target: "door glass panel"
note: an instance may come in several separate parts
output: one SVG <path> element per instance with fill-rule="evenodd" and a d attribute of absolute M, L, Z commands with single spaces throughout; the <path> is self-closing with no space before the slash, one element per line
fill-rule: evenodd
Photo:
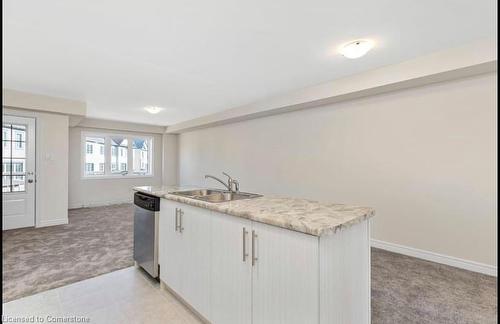
<path fill-rule="evenodd" d="M 25 176 L 23 175 L 13 175 L 12 178 L 12 191 L 15 192 L 25 191 Z"/>
<path fill-rule="evenodd" d="M 10 141 L 2 141 L 3 147 L 3 158 L 11 158 L 11 145 Z"/>
<path fill-rule="evenodd" d="M 12 141 L 23 142 L 27 141 L 26 140 L 26 126 L 22 125 L 12 125 Z"/>
<path fill-rule="evenodd" d="M 10 141 L 11 137 L 11 125 L 9 124 L 3 124 L 2 140 L 5 141 Z"/>
<path fill-rule="evenodd" d="M 26 125 L 8 124 L 3 124 L 2 135 L 3 156 L 2 165 L 2 192 L 16 192 L 25 191 L 26 171 Z"/>
<path fill-rule="evenodd" d="M 10 176 L 11 172 L 11 159 L 9 158 L 5 158 L 4 157 L 3 162 L 2 174 L 6 176 Z"/>
<path fill-rule="evenodd" d="M 7 176 L 3 175 L 2 178 L 2 192 L 10 192 L 11 188 L 10 183 L 10 176 Z"/>
<path fill-rule="evenodd" d="M 26 143 L 24 142 L 14 142 L 13 140 L 12 144 L 11 153 L 12 158 L 26 158 Z"/>
<path fill-rule="evenodd" d="M 16 159 L 12 158 L 11 161 L 11 171 L 13 175 L 24 175 L 26 171 L 26 160 L 24 159 Z"/>

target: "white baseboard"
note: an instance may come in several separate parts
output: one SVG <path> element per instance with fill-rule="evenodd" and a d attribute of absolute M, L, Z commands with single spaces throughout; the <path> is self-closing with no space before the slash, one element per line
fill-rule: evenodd
<path fill-rule="evenodd" d="M 397 253 L 414 257 L 463 269 L 488 275 L 497 277 L 497 267 L 477 262 L 440 254 L 428 251 L 418 249 L 393 243 L 391 243 L 374 239 L 371 239 L 371 246 L 373 247 L 382 249 Z"/>
<path fill-rule="evenodd" d="M 57 219 L 45 221 L 40 221 L 40 223 L 36 226 L 37 228 L 51 226 L 59 225 L 68 224 L 68 218 L 64 218 L 62 219 Z"/>
<path fill-rule="evenodd" d="M 129 203 L 133 203 L 133 199 L 127 199 L 125 200 L 104 201 L 93 202 L 77 203 L 72 203 L 69 207 L 69 209 L 87 208 L 92 207 L 97 207 L 113 205 L 118 204 Z"/>

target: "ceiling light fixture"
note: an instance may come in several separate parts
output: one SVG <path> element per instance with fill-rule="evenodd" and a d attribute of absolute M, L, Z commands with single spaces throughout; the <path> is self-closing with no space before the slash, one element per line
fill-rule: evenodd
<path fill-rule="evenodd" d="M 350 59 L 353 59 L 361 57 L 367 53 L 367 52 L 373 48 L 374 44 L 374 42 L 370 40 L 356 40 L 343 45 L 339 50 L 342 55 Z"/>
<path fill-rule="evenodd" d="M 150 113 L 152 114 L 156 114 L 163 110 L 164 108 L 159 107 L 155 106 L 147 106 L 149 107 L 144 107 L 144 111 L 145 110 Z"/>

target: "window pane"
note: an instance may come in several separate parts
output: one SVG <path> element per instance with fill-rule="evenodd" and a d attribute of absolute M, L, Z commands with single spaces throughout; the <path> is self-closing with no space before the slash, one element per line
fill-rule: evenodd
<path fill-rule="evenodd" d="M 24 159 L 12 159 L 12 172 L 13 174 L 22 175 L 26 172 L 26 160 Z"/>
<path fill-rule="evenodd" d="M 86 137 L 85 146 L 85 150 L 86 154 L 85 159 L 85 175 L 104 175 L 104 167 L 105 163 L 104 148 L 105 142 L 104 137 Z M 102 164 L 102 168 L 100 167 Z"/>
<path fill-rule="evenodd" d="M 25 142 L 26 140 L 26 126 L 24 125 L 14 125 L 13 123 L 12 128 L 12 141 L 20 141 Z"/>
<path fill-rule="evenodd" d="M 143 139 L 133 139 L 133 145 L 132 143 L 133 151 L 133 172 L 139 174 L 150 174 L 149 164 L 149 160 L 148 141 Z"/>
<path fill-rule="evenodd" d="M 25 148 L 25 142 L 13 141 L 12 144 L 12 149 L 14 150 L 18 150 L 22 152 L 24 152 Z M 14 152 L 13 153 L 14 155 Z"/>
<path fill-rule="evenodd" d="M 25 176 L 23 175 L 15 175 L 17 176 L 12 176 L 12 191 L 14 192 L 25 191 Z"/>
<path fill-rule="evenodd" d="M 3 159 L 3 163 L 2 174 L 5 175 L 10 175 L 11 171 L 11 160 L 9 159 Z"/>
<path fill-rule="evenodd" d="M 11 156 L 11 142 L 9 141 L 2 141 L 3 147 L 3 158 L 10 158 Z"/>
<path fill-rule="evenodd" d="M 124 172 L 128 170 L 128 141 L 125 137 L 113 136 L 111 138 L 111 172 L 116 173 Z"/>
<path fill-rule="evenodd" d="M 2 140 L 5 141 L 10 141 L 11 137 L 11 125 L 9 124 L 3 124 Z"/>
<path fill-rule="evenodd" d="M 94 170 L 94 165 L 96 164 L 92 163 L 86 163 L 86 171 L 89 172 L 93 172 Z"/>
<path fill-rule="evenodd" d="M 10 176 L 7 176 L 3 175 L 2 178 L 2 191 L 5 192 L 9 192 L 11 191 L 10 180 Z"/>
<path fill-rule="evenodd" d="M 151 160 L 152 152 L 150 146 L 152 142 L 152 138 L 137 138 L 131 139 L 124 135 L 108 135 L 104 134 L 95 136 L 86 136 L 82 147 L 82 151 L 85 156 L 82 167 L 84 170 L 84 176 L 89 175 L 94 176 L 98 175 L 115 174 L 126 174 L 130 171 L 129 158 L 128 154 L 130 148 L 132 156 L 130 159 L 132 163 L 132 172 L 141 175 L 147 175 L 151 174 Z M 104 163 L 110 163 L 109 167 Z"/>
<path fill-rule="evenodd" d="M 24 142 L 12 142 L 12 157 L 15 158 L 25 158 L 26 156 L 26 143 Z"/>

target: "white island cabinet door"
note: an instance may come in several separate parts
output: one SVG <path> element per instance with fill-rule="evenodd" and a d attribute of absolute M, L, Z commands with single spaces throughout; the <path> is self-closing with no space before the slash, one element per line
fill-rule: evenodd
<path fill-rule="evenodd" d="M 252 269 L 250 256 L 251 252 L 250 239 L 252 222 L 248 220 L 215 212 L 212 212 L 212 241 L 211 248 L 212 252 L 211 273 L 211 297 L 212 323 L 223 324 L 251 324 L 251 297 L 252 293 L 251 278 L 251 273 Z"/>
<path fill-rule="evenodd" d="M 199 313 L 206 319 L 210 321 L 210 270 L 211 254 L 210 245 L 211 213 L 209 210 L 183 204 L 180 205 L 181 210 L 180 223 L 184 246 L 182 258 L 184 262 L 183 285 L 180 295 Z"/>
<path fill-rule="evenodd" d="M 184 258 L 185 252 L 185 239 L 176 227 L 178 221 L 178 217 L 176 217 L 176 211 L 180 206 L 180 204 L 164 199 L 160 199 L 159 236 L 159 253 L 160 275 L 160 279 L 178 294 L 181 294 L 183 283 L 183 277 L 185 273 L 185 263 Z"/>
<path fill-rule="evenodd" d="M 318 258 L 319 241 L 317 237 L 261 223 L 253 222 L 253 231 L 250 235 L 252 240 L 253 233 L 253 253 L 254 263 L 252 274 L 253 324 L 262 324 L 266 323 L 273 324 L 290 324 L 319 323 Z"/>

